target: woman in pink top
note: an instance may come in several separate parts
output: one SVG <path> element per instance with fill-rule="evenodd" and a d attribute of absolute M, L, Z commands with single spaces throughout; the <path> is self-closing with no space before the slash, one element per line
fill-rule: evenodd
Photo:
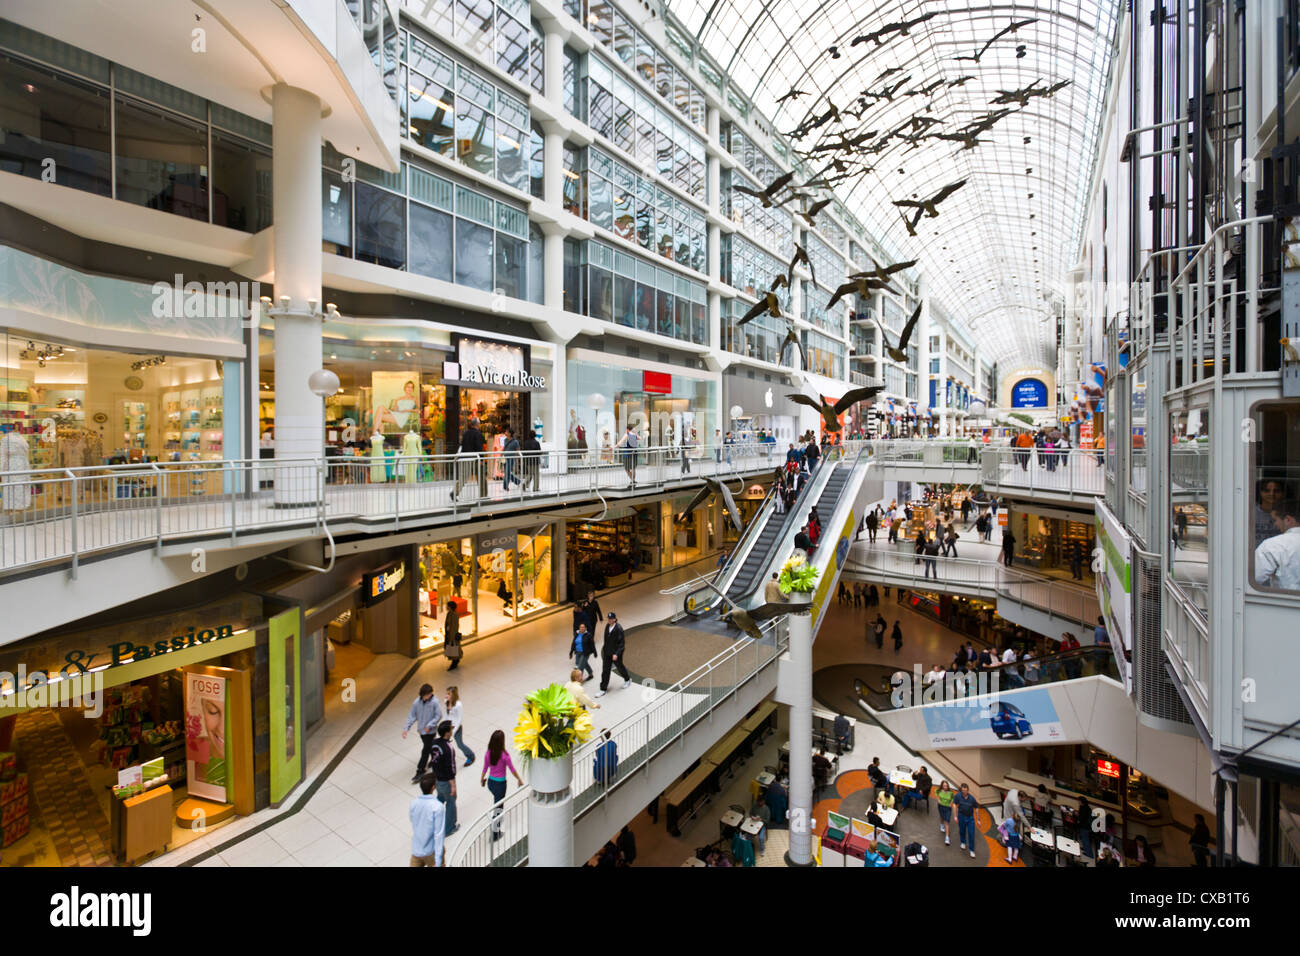
<path fill-rule="evenodd" d="M 514 776 L 519 785 L 523 786 L 522 779 L 514 767 L 510 756 L 505 747 L 505 738 L 503 730 L 496 730 L 491 735 L 485 757 L 481 779 L 481 785 L 486 786 L 494 797 L 493 827 L 492 840 L 499 839 L 501 834 L 499 826 L 501 811 L 498 806 L 505 797 L 507 786 L 507 771 Z"/>

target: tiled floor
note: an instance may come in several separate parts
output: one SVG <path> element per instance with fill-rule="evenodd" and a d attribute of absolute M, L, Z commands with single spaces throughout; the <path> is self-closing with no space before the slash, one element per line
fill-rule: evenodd
<path fill-rule="evenodd" d="M 377 700 L 401 681 L 402 687 L 298 811 L 286 813 L 303 800 L 294 796 L 281 811 L 261 811 L 154 861 L 151 865 L 177 865 L 209 853 L 198 865 L 407 866 L 410 857 L 409 802 L 419 790 L 409 782 L 421 747 L 417 736 L 401 737 L 402 727 L 419 686 L 428 680 L 440 695 L 454 682 L 464 703 L 465 741 L 479 759 L 474 767 L 459 767 L 457 809 L 461 832 L 447 841 L 450 849 L 476 818 L 491 808 L 491 796 L 478 782 L 484 748 L 493 729 L 504 729 L 509 747 L 515 719 L 523 695 L 539 686 L 568 679 L 569 616 L 560 612 L 468 646 L 460 668 L 449 675 L 443 657 L 424 659 L 408 679 L 400 680 L 410 661 L 383 654 L 361 675 L 355 706 L 328 701 L 326 723 L 308 738 L 310 785 L 359 728 Z M 602 609 L 616 611 L 626 627 L 663 618 L 671 612 L 673 599 L 658 592 L 712 567 L 713 558 L 621 590 L 601 593 Z M 641 692 L 621 692 L 617 679 L 595 713 L 597 729 L 612 724 L 636 711 L 643 703 Z M 636 673 L 635 642 L 629 639 L 628 667 Z M 259 832 L 235 841 L 235 837 L 263 824 L 270 824 Z M 518 767 L 519 755 L 510 747 L 512 757 Z"/>

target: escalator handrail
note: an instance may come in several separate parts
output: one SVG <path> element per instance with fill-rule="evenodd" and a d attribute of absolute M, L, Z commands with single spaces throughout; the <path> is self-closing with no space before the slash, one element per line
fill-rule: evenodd
<path fill-rule="evenodd" d="M 820 498 L 835 471 L 836 467 L 844 463 L 843 457 L 833 462 L 824 462 L 817 475 L 809 480 L 797 496 L 793 507 L 788 508 L 783 522 L 771 547 L 778 549 L 797 524 L 799 515 L 802 509 L 810 500 L 810 495 L 815 485 L 817 489 L 817 497 Z M 755 587 L 736 597 L 736 600 L 742 601 L 757 592 L 764 584 L 760 581 Z M 768 566 L 770 567 L 772 552 L 769 552 Z M 729 585 L 723 592 L 729 591 Z"/>
<path fill-rule="evenodd" d="M 777 486 L 775 482 L 755 513 L 755 517 L 744 530 L 728 555 L 727 561 L 713 574 L 712 583 L 716 586 L 725 581 L 729 585 L 731 577 L 743 562 L 744 558 L 738 558 L 738 555 L 748 556 L 748 549 L 753 546 L 753 539 L 762 533 L 758 529 L 766 526 L 773 516 L 769 515 L 762 521 L 758 520 L 774 497 Z M 716 594 L 711 587 L 703 587 L 688 591 L 683 601 L 683 609 L 687 614 L 698 615 L 711 609 Z M 691 599 L 701 593 L 709 594 L 710 600 L 692 610 L 687 607 Z M 726 592 L 727 586 L 719 586 L 720 591 Z"/>

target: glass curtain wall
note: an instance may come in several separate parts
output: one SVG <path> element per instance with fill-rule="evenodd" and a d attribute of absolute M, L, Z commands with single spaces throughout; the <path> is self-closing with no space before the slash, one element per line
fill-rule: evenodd
<path fill-rule="evenodd" d="M 570 261 L 570 247 L 566 242 L 566 309 L 576 310 L 580 298 L 586 305 L 586 314 L 621 325 L 700 345 L 707 343 L 707 288 L 704 283 L 690 279 L 598 242 L 588 240 L 581 256 L 573 249 L 574 262 Z M 581 293 L 570 295 L 570 281 L 582 286 Z"/>
<path fill-rule="evenodd" d="M 452 36 L 477 56 L 489 62 L 524 85 L 537 88 L 542 73 L 540 56 L 533 48 L 533 36 L 530 30 L 529 6 L 526 0 L 501 0 L 497 3 L 487 0 L 402 0 L 406 9 L 421 19 L 436 35 Z"/>
<path fill-rule="evenodd" d="M 15 52 L 0 52 L 0 87 L 8 92 L 0 118 L 0 168 L 38 180 L 50 174 L 47 160 L 53 160 L 54 183 L 245 232 L 257 232 L 272 224 L 270 126 L 176 88 L 12 24 L 0 26 L 0 48 Z M 49 60 L 66 61 L 80 76 L 47 65 Z M 110 114 L 116 112 L 116 136 L 110 136 Z"/>

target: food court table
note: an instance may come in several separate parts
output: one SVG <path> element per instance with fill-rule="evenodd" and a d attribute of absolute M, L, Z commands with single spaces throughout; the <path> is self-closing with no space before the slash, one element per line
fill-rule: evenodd
<path fill-rule="evenodd" d="M 720 821 L 722 827 L 727 828 L 734 829 L 740 826 L 745 819 L 742 814 L 732 809 L 729 809 L 722 814 Z"/>
<path fill-rule="evenodd" d="M 1081 848 L 1078 842 L 1063 835 L 1058 834 L 1056 837 L 1056 845 L 1058 849 L 1070 856 L 1077 857 L 1081 855 Z"/>
<path fill-rule="evenodd" d="M 764 789 L 771 785 L 776 779 L 775 775 L 767 771 L 762 771 L 756 776 L 755 781 Z"/>
<path fill-rule="evenodd" d="M 1056 849 L 1056 844 L 1051 833 L 1039 827 L 1035 827 L 1030 829 L 1030 838 L 1033 843 L 1048 849 Z"/>
<path fill-rule="evenodd" d="M 759 818 L 750 816 L 741 823 L 740 829 L 745 833 L 752 836 L 758 836 L 763 831 L 764 825 L 763 821 Z"/>
<path fill-rule="evenodd" d="M 682 867 L 707 867 L 707 864 L 703 861 L 694 856 L 686 858 L 686 861 L 681 864 Z"/>
<path fill-rule="evenodd" d="M 899 810 L 888 808 L 882 808 L 876 812 L 883 824 L 887 827 L 891 827 L 896 822 Z"/>

